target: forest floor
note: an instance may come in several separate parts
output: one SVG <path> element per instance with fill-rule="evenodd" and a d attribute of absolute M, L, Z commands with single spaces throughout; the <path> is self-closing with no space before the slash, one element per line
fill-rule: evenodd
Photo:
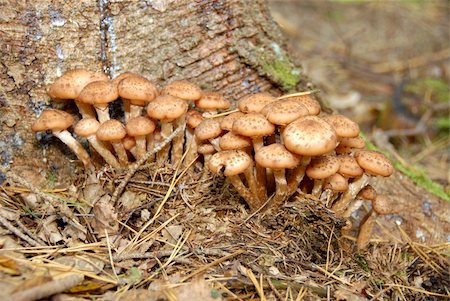
<path fill-rule="evenodd" d="M 397 214 L 379 217 L 374 234 L 367 249 L 358 252 L 354 243 L 357 228 L 361 219 L 371 208 L 366 202 L 352 218 L 354 229 L 345 235 L 340 235 L 344 222 L 307 195 L 297 194 L 274 215 L 249 215 L 244 203 L 222 178 L 210 177 L 198 184 L 196 176 L 185 175 L 183 169 L 150 165 L 140 168 L 129 180 L 124 193 L 115 201 L 114 193 L 126 177 L 127 171 L 116 171 L 103 167 L 95 173 L 75 172 L 77 180 L 69 185 L 50 175 L 37 179 L 31 187 L 11 171 L 7 174 L 9 178 L 0 189 L 0 267 L 0 300 L 38 300 L 53 295 L 52 300 L 76 301 L 87 300 L 182 300 L 262 300 L 442 300 L 450 297 L 450 220 L 448 150 L 448 82 L 450 74 L 448 39 L 448 3 L 439 1 L 428 2 L 348 1 L 312 1 L 269 1 L 274 18 L 286 32 L 293 55 L 304 64 L 305 71 L 320 91 L 320 97 L 328 106 L 357 120 L 373 147 L 386 152 L 395 162 L 397 170 L 389 179 L 376 179 L 372 183 L 380 194 L 389 195 L 402 210 Z"/>

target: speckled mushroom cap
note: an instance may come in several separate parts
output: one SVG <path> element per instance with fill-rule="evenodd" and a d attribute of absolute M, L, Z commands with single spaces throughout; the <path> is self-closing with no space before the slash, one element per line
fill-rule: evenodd
<path fill-rule="evenodd" d="M 306 174 L 309 178 L 314 179 L 323 179 L 327 178 L 338 172 L 339 166 L 339 160 L 334 156 L 329 155 L 327 156 L 321 156 L 313 158 L 308 166 L 306 170 Z"/>
<path fill-rule="evenodd" d="M 129 136 L 137 137 L 138 136 L 145 136 L 150 134 L 154 132 L 156 125 L 153 121 L 146 117 L 142 116 L 140 116 L 129 119 L 125 127 L 126 127 L 126 131 Z"/>
<path fill-rule="evenodd" d="M 130 150 L 136 145 L 136 141 L 135 138 L 127 135 L 122 139 L 122 143 L 124 147 L 126 150 Z"/>
<path fill-rule="evenodd" d="M 272 144 L 270 145 L 261 147 L 255 154 L 255 161 L 261 166 L 266 168 L 275 169 L 291 169 L 296 167 L 300 162 L 300 157 L 290 152 L 281 144 Z"/>
<path fill-rule="evenodd" d="M 76 99 L 81 102 L 93 105 L 98 105 L 107 104 L 115 100 L 119 97 L 117 87 L 113 85 L 111 81 L 96 81 L 92 82 L 85 86 Z"/>
<path fill-rule="evenodd" d="M 329 177 L 325 180 L 324 188 L 326 189 L 330 189 L 335 192 L 343 192 L 347 191 L 349 187 L 347 179 L 341 175 L 337 173 Z"/>
<path fill-rule="evenodd" d="M 125 137 L 126 135 L 126 130 L 124 125 L 119 121 L 114 119 L 110 119 L 101 124 L 96 133 L 97 138 L 102 141 L 113 141 L 111 142 L 119 141 Z"/>
<path fill-rule="evenodd" d="M 171 122 L 176 119 L 181 117 L 187 112 L 188 108 L 188 104 L 181 99 L 170 95 L 163 95 L 156 97 L 153 101 L 148 104 L 147 109 L 147 113 L 151 118 L 159 120 L 163 122 Z"/>
<path fill-rule="evenodd" d="M 229 150 L 225 151 L 221 151 L 213 155 L 208 162 L 208 167 L 212 173 L 219 174 L 223 171 L 224 176 L 232 176 L 237 175 L 243 172 L 252 165 L 252 160 L 249 155 L 245 152 L 241 150 Z"/>
<path fill-rule="evenodd" d="M 76 99 L 84 87 L 91 82 L 96 81 L 108 81 L 109 79 L 105 74 L 101 73 L 96 73 L 83 69 L 74 69 L 66 72 L 60 77 L 49 87 L 48 92 L 49 97 L 56 101 L 61 100 L 72 99 Z"/>
<path fill-rule="evenodd" d="M 377 198 L 377 193 L 375 189 L 370 185 L 367 185 L 358 192 L 357 197 L 359 199 L 361 199 L 373 201 Z"/>
<path fill-rule="evenodd" d="M 299 118 L 310 114 L 306 107 L 299 102 L 298 101 L 286 99 L 287 100 L 278 100 L 270 103 L 265 106 L 261 111 L 261 112 L 271 123 L 279 125 L 286 125 Z"/>
<path fill-rule="evenodd" d="M 357 177 L 362 175 L 364 171 L 363 170 L 359 165 L 354 157 L 347 155 L 340 155 L 337 157 L 340 163 L 338 173 L 345 177 L 350 178 L 352 178 Z"/>
<path fill-rule="evenodd" d="M 392 214 L 398 213 L 399 210 L 395 210 L 393 203 L 394 200 L 390 197 L 386 195 L 378 195 L 372 202 L 372 207 L 375 212 L 381 215 Z"/>
<path fill-rule="evenodd" d="M 210 119 L 204 119 L 195 129 L 194 134 L 196 138 L 200 141 L 208 140 L 209 139 L 213 139 L 217 137 L 222 133 L 222 129 L 220 127 L 220 120 L 216 118 L 212 118 Z"/>
<path fill-rule="evenodd" d="M 119 83 L 124 79 L 133 76 L 139 77 L 141 76 L 137 74 L 132 72 L 124 72 L 117 76 L 113 79 L 112 78 L 111 82 L 118 87 Z"/>
<path fill-rule="evenodd" d="M 214 154 L 216 151 L 213 145 L 209 144 L 210 143 L 206 143 L 198 146 L 197 151 L 200 154 L 205 155 Z"/>
<path fill-rule="evenodd" d="M 195 101 L 195 105 L 196 107 L 206 111 L 213 110 L 224 110 L 228 109 L 231 105 L 229 101 L 224 98 L 221 94 L 214 92 L 203 92 L 203 93 L 202 97 L 198 100 Z"/>
<path fill-rule="evenodd" d="M 318 115 L 321 111 L 321 107 L 319 102 L 314 99 L 309 95 L 303 95 L 299 96 L 295 96 L 287 98 L 284 99 L 287 99 L 297 101 L 304 105 L 307 109 L 309 111 L 309 115 Z"/>
<path fill-rule="evenodd" d="M 237 135 L 231 132 L 229 132 L 222 136 L 219 141 L 219 145 L 222 150 L 242 149 L 246 147 L 251 146 L 251 139 L 247 137 L 239 135 Z"/>
<path fill-rule="evenodd" d="M 287 125 L 282 134 L 284 144 L 288 150 L 299 155 L 310 156 L 322 155 L 334 150 L 337 144 L 337 136 L 333 127 L 329 124 L 316 116 L 305 116 Z"/>
<path fill-rule="evenodd" d="M 189 127 L 193 129 L 194 129 L 205 119 L 200 112 L 199 112 L 195 110 L 189 110 L 186 115 L 186 122 Z"/>
<path fill-rule="evenodd" d="M 388 177 L 392 174 L 394 170 L 392 165 L 390 161 L 384 155 L 380 153 L 375 151 L 365 150 L 360 150 L 354 155 L 359 165 L 368 173 L 372 175 Z"/>
<path fill-rule="evenodd" d="M 275 131 L 275 126 L 265 118 L 262 114 L 258 113 L 249 113 L 234 121 L 233 125 L 232 130 L 235 134 L 237 134 L 249 137 L 260 137 L 272 135 Z"/>
<path fill-rule="evenodd" d="M 344 146 L 352 148 L 361 149 L 365 147 L 365 143 L 363 139 L 361 137 L 357 136 L 357 137 L 346 138 L 342 137 L 339 138 L 339 144 L 340 146 Z"/>
<path fill-rule="evenodd" d="M 152 101 L 158 94 L 156 86 L 150 81 L 144 77 L 137 75 L 132 74 L 127 76 L 120 81 L 118 85 L 118 92 L 120 97 L 124 99 L 128 99 L 132 104 L 140 106 L 144 106 L 148 102 Z"/>
<path fill-rule="evenodd" d="M 96 133 L 96 132 L 100 126 L 100 123 L 94 118 L 82 118 L 76 125 L 74 129 L 74 132 L 79 136 L 83 137 L 87 137 L 92 135 Z"/>
<path fill-rule="evenodd" d="M 360 131 L 359 126 L 358 124 L 346 117 L 342 115 L 331 115 L 323 117 L 323 121 L 324 120 L 333 126 L 336 132 L 339 137 L 344 137 L 349 138 L 356 137 L 358 136 Z"/>
<path fill-rule="evenodd" d="M 264 92 L 265 93 L 258 93 L 250 95 L 245 96 L 238 100 L 238 104 L 237 105 L 240 111 L 246 113 L 255 112 L 259 112 L 268 104 L 277 100 L 278 99 L 268 93 Z"/>
<path fill-rule="evenodd" d="M 237 111 L 239 112 L 234 112 L 228 115 L 223 118 L 220 125 L 223 130 L 231 131 L 234 121 L 240 118 L 245 115 L 244 113 Z"/>
<path fill-rule="evenodd" d="M 161 95 L 170 95 L 184 100 L 191 101 L 195 101 L 201 98 L 202 94 L 200 87 L 193 83 L 183 80 L 177 80 L 179 81 L 174 81 L 165 86 L 161 91 Z"/>
<path fill-rule="evenodd" d="M 71 126 L 74 122 L 74 118 L 67 112 L 55 109 L 45 109 L 40 116 L 35 122 L 32 126 L 32 130 L 36 132 L 49 130 L 56 131 L 61 131 L 65 130 Z"/>

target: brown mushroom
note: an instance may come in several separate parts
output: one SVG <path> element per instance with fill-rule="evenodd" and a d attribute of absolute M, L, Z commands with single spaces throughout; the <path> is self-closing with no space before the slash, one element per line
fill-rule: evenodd
<path fill-rule="evenodd" d="M 103 143 L 97 140 L 96 133 L 101 124 L 94 118 L 84 118 L 78 122 L 75 127 L 74 131 L 78 136 L 85 137 L 89 142 L 92 146 L 108 164 L 115 168 L 119 168 L 120 164 L 114 156 Z"/>
<path fill-rule="evenodd" d="M 170 83 L 164 87 L 161 91 L 161 95 L 169 95 L 188 101 L 196 101 L 202 97 L 202 90 L 197 85 L 187 81 L 183 80 L 178 80 Z"/>
<path fill-rule="evenodd" d="M 314 180 L 314 186 L 312 190 L 312 194 L 318 197 L 320 196 L 323 184 L 323 181 L 327 178 L 332 176 L 338 172 L 339 166 L 339 160 L 335 156 L 329 155 L 327 156 L 321 156 L 313 158 L 308 166 L 306 170 L 306 174 L 309 178 Z"/>
<path fill-rule="evenodd" d="M 118 98 L 118 94 L 117 87 L 110 82 L 112 81 L 96 81 L 92 82 L 85 86 L 78 96 L 76 100 L 83 103 L 93 105 L 97 113 L 98 119 L 100 123 L 102 123 L 110 119 L 109 112 L 109 103 L 110 103 Z"/>
<path fill-rule="evenodd" d="M 126 130 L 128 135 L 135 138 L 136 142 L 136 159 L 142 158 L 147 150 L 146 148 L 147 142 L 147 137 L 151 135 L 154 131 L 156 127 L 156 125 L 153 121 L 146 117 L 142 116 L 138 116 L 129 119 L 126 125 Z"/>
<path fill-rule="evenodd" d="M 118 157 L 119 162 L 122 166 L 126 166 L 128 163 L 128 159 L 125 148 L 122 143 L 122 139 L 126 136 L 126 132 L 125 127 L 120 121 L 114 119 L 110 119 L 101 124 L 96 133 L 97 138 L 101 141 L 106 141 L 111 143 Z"/>
<path fill-rule="evenodd" d="M 67 130 L 74 122 L 74 118 L 69 114 L 63 111 L 54 109 L 46 109 L 41 113 L 40 117 L 36 120 L 31 129 L 35 132 L 45 131 L 49 130 L 53 132 L 51 133 L 58 138 L 72 150 L 75 154 L 82 162 L 86 167 L 91 166 L 90 158 L 87 152 L 81 145 Z"/>
<path fill-rule="evenodd" d="M 224 98 L 221 94 L 214 92 L 203 92 L 202 97 L 199 99 L 195 101 L 195 106 L 200 109 L 207 113 L 207 114 L 203 116 L 216 114 L 219 110 L 224 110 L 228 109 L 231 105 L 229 101 Z"/>
<path fill-rule="evenodd" d="M 358 124 L 346 117 L 342 115 L 330 115 L 323 117 L 323 120 L 327 122 L 334 127 L 338 137 L 351 138 L 358 137 L 359 133 L 360 133 L 359 126 Z"/>
<path fill-rule="evenodd" d="M 306 107 L 309 113 L 309 115 L 318 115 L 321 111 L 321 107 L 319 102 L 314 99 L 309 95 L 297 95 L 293 94 L 295 95 L 286 95 L 279 97 L 279 99 L 296 101 L 300 103 Z"/>
<path fill-rule="evenodd" d="M 195 128 L 203 121 L 203 117 L 199 111 L 193 110 L 189 110 L 186 115 L 186 120 L 187 128 L 185 133 L 186 139 L 187 153 L 184 162 L 186 166 L 194 161 L 197 155 L 197 149 L 198 145 L 194 135 Z"/>
<path fill-rule="evenodd" d="M 150 81 L 144 77 L 139 75 L 132 74 L 126 76 L 121 80 L 117 86 L 119 95 L 123 101 L 125 114 L 125 120 L 140 116 L 143 108 L 147 103 L 153 101 L 158 94 L 158 91 L 155 85 Z"/>
<path fill-rule="evenodd" d="M 237 106 L 240 111 L 246 113 L 258 113 L 268 104 L 277 100 L 275 97 L 266 92 L 262 92 L 264 93 L 258 93 L 245 96 L 238 100 L 238 102 Z"/>

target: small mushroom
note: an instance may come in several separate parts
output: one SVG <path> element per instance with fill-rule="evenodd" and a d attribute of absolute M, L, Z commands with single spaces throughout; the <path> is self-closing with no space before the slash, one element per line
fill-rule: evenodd
<path fill-rule="evenodd" d="M 53 132 L 51 133 L 58 138 L 71 149 L 80 160 L 81 160 L 85 167 L 91 166 L 91 163 L 89 155 L 79 142 L 66 130 L 74 123 L 74 118 L 69 114 L 63 111 L 54 109 L 46 109 L 41 113 L 40 117 L 36 120 L 31 129 L 35 132 L 45 131 L 49 130 Z"/>
<path fill-rule="evenodd" d="M 279 99 L 296 101 L 300 103 L 306 107 L 309 113 L 309 115 L 318 115 L 321 111 L 321 107 L 319 102 L 314 99 L 309 95 L 291 95 L 293 96 L 285 95 L 287 96 L 283 96 L 279 97 Z"/>
<path fill-rule="evenodd" d="M 213 173 L 218 174 L 223 173 L 223 175 L 227 177 L 241 197 L 242 196 L 249 206 L 252 211 L 257 209 L 263 204 L 258 199 L 256 195 L 252 194 L 247 187 L 246 188 L 238 174 L 246 172 L 248 173 L 253 169 L 251 157 L 243 151 L 239 150 L 230 150 L 228 151 L 221 151 L 214 154 L 208 162 L 208 167 Z"/>
<path fill-rule="evenodd" d="M 133 74 L 129 74 L 118 83 L 118 93 L 124 103 L 125 119 L 127 121 L 132 118 L 140 116 L 143 108 L 147 103 L 153 101 L 158 94 L 158 91 L 155 85 L 149 80 L 142 76 Z"/>
<path fill-rule="evenodd" d="M 147 136 L 151 135 L 154 131 L 157 125 L 153 121 L 146 117 L 142 116 L 138 116 L 132 118 L 128 120 L 128 122 L 125 127 L 128 135 L 135 138 L 136 142 L 136 155 L 138 160 L 143 157 L 146 151 L 147 140 Z"/>
<path fill-rule="evenodd" d="M 170 83 L 164 87 L 161 91 L 161 95 L 169 95 L 188 101 L 194 101 L 199 100 L 202 96 L 203 92 L 197 85 L 187 81 L 183 80 L 178 80 Z"/>
<path fill-rule="evenodd" d="M 134 158 L 137 158 L 136 149 L 136 140 L 132 137 L 128 135 L 127 135 L 122 139 L 122 143 L 125 149 L 125 150 L 130 152 Z M 148 148 L 146 149 L 150 149 L 152 148 Z M 149 160 L 150 162 L 150 159 Z"/>
<path fill-rule="evenodd" d="M 323 117 L 323 120 L 327 122 L 334 127 L 338 137 L 351 138 L 358 137 L 359 133 L 360 133 L 359 126 L 358 124 L 346 117 L 342 115 L 331 115 Z"/>
<path fill-rule="evenodd" d="M 109 112 L 109 103 L 117 99 L 118 95 L 117 87 L 110 82 L 112 81 L 96 81 L 92 82 L 85 86 L 78 96 L 76 100 L 83 103 L 93 105 L 97 113 L 98 119 L 100 123 L 104 123 L 106 121 L 110 119 Z"/>
<path fill-rule="evenodd" d="M 83 88 L 88 84 L 95 81 L 108 81 L 109 79 L 104 73 L 96 73 L 83 69 L 74 69 L 66 72 L 53 83 L 49 88 L 47 93 L 52 100 L 59 102 L 69 100 L 74 100 L 83 118 L 96 118 L 96 114 L 91 105 L 80 102 L 76 100 Z"/>
<path fill-rule="evenodd" d="M 215 114 L 220 110 L 224 110 L 228 109 L 231 105 L 229 101 L 224 98 L 221 94 L 214 92 L 204 92 L 201 98 L 195 101 L 195 106 L 200 109 L 207 113 L 205 114 L 207 115 L 211 115 Z"/>
<path fill-rule="evenodd" d="M 312 192 L 312 194 L 316 196 L 320 196 L 322 187 L 323 185 L 323 181 L 327 178 L 332 176 L 337 173 L 340 164 L 338 159 L 335 156 L 330 155 L 326 156 L 321 156 L 313 158 L 308 166 L 306 170 L 306 174 L 309 178 L 314 180 L 314 186 Z"/>
<path fill-rule="evenodd" d="M 374 151 L 366 150 L 361 150 L 356 153 L 355 157 L 359 165 L 370 175 L 388 177 L 393 173 L 394 169 L 389 159 L 386 158 L 382 153 Z"/>
<path fill-rule="evenodd" d="M 301 117 L 309 115 L 309 113 L 306 107 L 299 102 L 292 100 L 287 99 L 285 100 L 278 100 L 270 103 L 265 106 L 260 112 L 272 123 L 278 125 L 285 126 L 290 123 Z"/>
<path fill-rule="evenodd" d="M 85 137 L 89 142 L 92 146 L 108 164 L 115 168 L 119 168 L 120 164 L 111 152 L 96 138 L 96 133 L 101 124 L 94 118 L 84 118 L 78 122 L 75 127 L 74 131 L 78 136 Z"/>
<path fill-rule="evenodd" d="M 231 131 L 232 131 L 232 129 L 234 121 L 244 116 L 245 114 L 241 112 L 237 111 L 239 112 L 234 112 L 224 117 L 221 121 L 220 126 L 222 130 Z"/>
<path fill-rule="evenodd" d="M 200 142 L 204 141 L 208 141 L 214 146 L 217 151 L 220 151 L 219 141 L 217 138 L 221 135 L 222 131 L 220 124 L 220 119 L 216 118 L 209 118 L 201 121 L 197 126 L 194 131 L 195 138 Z"/>
<path fill-rule="evenodd" d="M 197 140 L 194 135 L 195 128 L 203 121 L 203 117 L 199 111 L 193 110 L 189 110 L 186 115 L 186 120 L 187 128 L 185 133 L 186 137 L 186 141 L 187 153 L 184 162 L 186 166 L 196 159 L 197 153 L 198 143 L 197 145 Z"/>
<path fill-rule="evenodd" d="M 275 194 L 270 204 L 271 209 L 280 207 L 285 200 L 289 197 L 286 177 L 285 172 L 286 169 L 292 169 L 300 164 L 300 157 L 290 152 L 281 144 L 273 144 L 259 148 L 255 155 L 255 161 L 261 166 L 272 170 L 275 178 L 276 188 Z"/>
<path fill-rule="evenodd" d="M 106 141 L 111 143 L 118 157 L 119 162 L 122 166 L 126 166 L 128 163 L 128 159 L 125 148 L 122 143 L 122 139 L 126 136 L 126 132 L 125 127 L 120 121 L 114 119 L 110 119 L 101 124 L 96 133 L 97 138 L 101 141 Z"/>
<path fill-rule="evenodd" d="M 245 96 L 238 100 L 237 106 L 240 111 L 246 113 L 258 113 L 268 104 L 277 100 L 275 97 L 266 92 L 262 92 L 264 93 L 257 93 Z"/>
<path fill-rule="evenodd" d="M 147 113 L 150 118 L 159 120 L 161 123 L 161 130 L 162 138 L 164 139 L 171 135 L 173 130 L 173 123 L 181 124 L 181 122 L 185 122 L 185 115 L 188 109 L 188 104 L 182 99 L 169 95 L 162 95 L 157 97 L 147 105 Z M 183 152 L 183 139 L 174 139 L 172 151 L 172 163 L 175 164 L 181 159 Z M 168 159 L 170 146 L 168 144 L 158 155 L 158 161 L 163 162 Z"/>

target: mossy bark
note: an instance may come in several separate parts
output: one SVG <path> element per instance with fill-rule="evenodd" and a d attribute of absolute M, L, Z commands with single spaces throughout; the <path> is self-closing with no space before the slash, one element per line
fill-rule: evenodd
<path fill-rule="evenodd" d="M 23 1 L 3 0 L 0 4 L 0 53 L 2 60 L 0 67 L 0 164 L 21 167 L 72 171 L 73 165 L 67 163 L 66 157 L 71 155 L 62 145 L 42 134 L 39 142 L 30 130 L 30 124 L 45 107 L 54 106 L 46 94 L 46 87 L 65 71 L 77 67 L 82 67 L 97 71 L 102 70 L 112 76 L 125 71 L 137 72 L 162 85 L 175 79 L 187 79 L 199 84 L 205 89 L 218 91 L 234 100 L 247 93 L 271 90 L 277 94 L 282 90 L 302 87 L 300 69 L 289 61 L 279 29 L 271 18 L 264 1 L 225 0 L 135 1 L 111 0 L 58 1 L 52 0 Z M 278 61 L 283 61 L 282 75 L 275 66 L 279 66 Z M 69 106 L 66 110 L 76 113 L 76 108 Z"/>

